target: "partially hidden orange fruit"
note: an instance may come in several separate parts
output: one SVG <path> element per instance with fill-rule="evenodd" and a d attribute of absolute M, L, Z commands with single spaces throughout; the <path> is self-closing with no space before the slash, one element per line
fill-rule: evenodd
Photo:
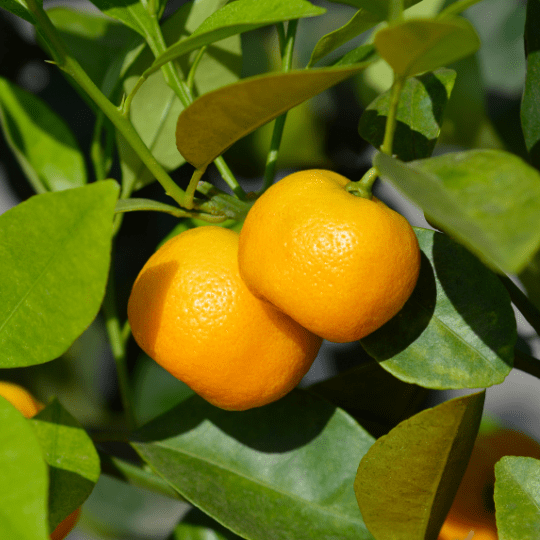
<path fill-rule="evenodd" d="M 398 313 L 415 288 L 420 268 L 420 250 L 414 231 L 406 219 L 375 198 L 371 200 L 355 196 L 344 189 L 348 179 L 336 173 L 323 170 L 309 170 L 291 174 L 270 187 L 255 203 L 248 214 L 240 234 L 239 265 L 241 276 L 254 294 L 270 302 L 310 331 L 332 342 L 348 342 L 360 339 L 377 329 Z"/>
<path fill-rule="evenodd" d="M 227 410 L 243 410 L 264 405 L 280 398 L 294 388 L 308 371 L 320 348 L 321 339 L 266 302 L 255 297 L 241 280 L 238 269 L 238 233 L 215 226 L 206 226 L 185 231 L 165 243 L 147 262 L 136 279 L 128 303 L 128 316 L 134 338 L 143 350 L 160 365 L 212 404 Z"/>
<path fill-rule="evenodd" d="M 472 540 L 498 540 L 493 497 L 495 479 L 494 466 L 503 456 L 510 455 L 529 457 L 540 459 L 540 444 L 522 432 L 511 429 L 501 428 L 489 433 L 479 435 L 475 443 L 468 466 L 462 480 L 451 508 L 439 534 L 439 540 L 465 540 L 472 530 L 473 534 Z"/>
<path fill-rule="evenodd" d="M 31 393 L 24 388 L 14 383 L 4 381 L 0 381 L 0 395 L 8 401 L 24 415 L 27 419 L 32 417 L 43 409 L 44 405 L 33 397 Z M 63 520 L 59 523 L 50 536 L 50 540 L 63 540 L 75 526 L 80 516 L 80 508 L 78 508 Z"/>

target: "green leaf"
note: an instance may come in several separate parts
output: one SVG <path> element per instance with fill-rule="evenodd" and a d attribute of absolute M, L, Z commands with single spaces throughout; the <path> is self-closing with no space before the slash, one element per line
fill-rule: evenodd
<path fill-rule="evenodd" d="M 58 191 L 86 184 L 86 171 L 83 157 L 74 136 L 66 123 L 42 100 L 5 79 L 0 78 L 0 122 L 6 141 L 13 152 L 30 183 L 38 194 L 49 190 Z"/>
<path fill-rule="evenodd" d="M 123 55 L 126 47 L 136 39 L 140 39 L 130 28 L 106 17 L 100 13 L 89 12 L 67 7 L 59 6 L 47 10 L 48 15 L 73 57 L 77 59 L 80 64 L 96 85 L 101 88 L 108 68 L 113 62 L 117 61 L 118 57 Z"/>
<path fill-rule="evenodd" d="M 409 77 L 425 71 L 431 71 L 449 64 L 474 53 L 480 47 L 480 41 L 473 26 L 465 19 L 457 17 L 440 19 L 409 19 L 382 29 L 375 35 L 374 43 L 380 55 L 393 69 L 398 76 Z"/>
<path fill-rule="evenodd" d="M 161 73 L 154 73 L 142 86 L 132 102 L 130 119 L 143 140 L 152 151 L 154 156 L 167 171 L 174 170 L 186 162 L 175 146 L 176 121 L 184 107 L 173 91 L 165 82 Z M 210 46 L 205 53 L 200 62 L 194 78 L 194 89 L 196 94 L 203 94 L 227 84 L 231 84 L 239 79 L 242 65 L 240 36 L 232 36 L 217 44 Z M 163 24 L 163 34 L 167 43 L 175 42 L 181 36 L 187 36 L 198 27 L 211 10 L 218 9 L 224 0 L 204 0 L 186 4 Z M 118 142 L 121 160 L 123 183 L 134 184 L 134 189 L 142 188 L 154 180 L 153 176 L 128 144 L 119 135 Z M 152 62 L 153 56 L 148 47 L 138 58 L 128 71 L 124 81 L 124 92 L 129 93 L 147 66 Z M 184 79 L 187 78 L 193 57 L 189 55 L 180 59 L 178 63 Z"/>
<path fill-rule="evenodd" d="M 397 124 L 394 139 L 393 152 L 401 161 L 407 161 L 429 157 L 432 153 L 440 133 L 445 108 L 450 97 L 456 76 L 456 72 L 449 69 L 442 68 L 434 72 L 429 72 L 419 76 L 407 79 L 401 94 L 397 112 Z M 375 99 L 364 111 L 359 121 L 359 134 L 376 148 L 380 147 L 384 139 L 387 117 L 390 106 L 391 92 L 387 91 Z"/>
<path fill-rule="evenodd" d="M 495 466 L 495 486 L 494 495 L 498 533 L 501 540 L 536 540 L 540 527 L 540 461 L 530 457 L 504 456 Z"/>
<path fill-rule="evenodd" d="M 297 390 L 273 404 L 243 412 L 229 412 L 213 407 L 196 395 L 141 429 L 132 445 L 146 462 L 189 501 L 229 529 L 242 537 L 263 540 L 311 540 L 315 538 L 339 538 L 343 540 L 374 540 L 365 528 L 357 507 L 352 488 L 358 458 L 365 454 L 374 439 L 345 413 L 322 400 Z"/>
<path fill-rule="evenodd" d="M 360 9 L 356 13 L 344 26 L 324 36 L 318 41 L 313 50 L 307 68 L 311 67 L 321 59 L 360 34 L 376 25 L 381 20 L 378 16 L 364 9 Z"/>
<path fill-rule="evenodd" d="M 540 166 L 540 36 L 538 32 L 540 25 L 540 3 L 536 0 L 528 0 L 527 7 L 525 30 L 525 41 L 527 52 L 527 68 L 525 84 L 521 105 L 521 123 L 526 145 L 532 160 L 536 166 Z"/>
<path fill-rule="evenodd" d="M 47 469 L 40 446 L 28 422 L 14 406 L 2 397 L 0 397 L 0 475 L 0 537 L 11 540 L 45 540 L 49 538 L 46 519 L 47 513 L 46 505 L 47 501 L 48 477 Z"/>
<path fill-rule="evenodd" d="M 178 149 L 185 159 L 197 168 L 203 169 L 235 142 L 264 124 L 274 119 L 290 109 L 364 69 L 370 62 L 338 68 L 325 68 L 309 70 L 296 70 L 285 73 L 274 73 L 245 79 L 235 84 L 224 87 L 207 94 L 196 100 L 180 114 L 177 125 L 176 138 Z"/>
<path fill-rule="evenodd" d="M 438 227 L 466 246 L 491 266 L 504 272 L 517 273 L 525 266 L 540 246 L 540 173 L 520 158 L 507 152 L 496 150 L 472 150 L 447 154 L 406 164 L 381 154 L 375 156 L 374 163 L 384 177 L 389 180 L 406 196 L 422 208 L 428 218 Z"/>
<path fill-rule="evenodd" d="M 157 57 L 148 73 L 155 71 L 161 66 L 187 53 L 231 36 L 280 22 L 295 19 L 320 15 L 327 11 L 322 8 L 317 7 L 305 0 L 237 0 L 224 6 L 204 21 L 189 38 L 183 39 L 171 46 L 163 53 Z"/>
<path fill-rule="evenodd" d="M 97 315 L 104 293 L 109 269 L 113 212 L 118 193 L 118 184 L 112 180 L 64 191 L 37 195 L 11 209 L 0 216 L 0 367 L 27 366 L 46 362 L 61 356 Z"/>
<path fill-rule="evenodd" d="M 35 25 L 35 20 L 33 15 L 28 9 L 25 0 L 0 0 L 0 7 L 25 20 Z M 42 5 L 42 2 L 38 0 L 38 3 Z"/>
<path fill-rule="evenodd" d="M 357 64 L 363 62 L 369 62 L 370 65 L 380 59 L 379 58 L 373 45 L 369 44 L 365 44 L 358 47 L 350 51 L 340 58 L 337 62 L 333 64 L 333 67 L 347 66 L 348 65 Z"/>
<path fill-rule="evenodd" d="M 47 407 L 30 420 L 34 432 L 42 448 L 49 470 L 50 483 L 49 488 L 49 525 L 51 532 L 65 518 L 79 507 L 88 497 L 92 491 L 100 475 L 100 464 L 97 452 L 92 441 L 86 432 L 77 421 L 57 400 L 53 400 Z"/>
<path fill-rule="evenodd" d="M 368 353 L 380 362 L 382 367 L 403 381 L 415 383 L 427 388 L 445 389 L 454 388 L 481 388 L 501 383 L 511 370 L 516 338 L 516 323 L 508 293 L 498 278 L 464 248 L 445 235 L 430 230 L 415 228 L 422 253 L 422 262 L 419 280 L 413 293 L 400 312 L 378 330 L 360 341 Z"/>
<path fill-rule="evenodd" d="M 241 538 L 224 527 L 196 508 L 192 508 L 182 519 L 175 529 L 171 540 L 241 540 Z"/>
<path fill-rule="evenodd" d="M 485 391 L 451 400 L 421 412 L 400 424 L 386 435 L 378 439 L 361 460 L 354 486 L 359 507 L 370 532 L 377 538 L 390 538 L 394 540 L 436 540 L 440 529 L 450 508 L 469 460 L 482 415 Z"/>
<path fill-rule="evenodd" d="M 428 391 L 420 386 L 403 382 L 385 370 L 376 362 L 367 362 L 331 378 L 309 386 L 309 391 L 324 398 L 353 416 L 359 423 L 373 435 L 378 437 L 386 433 L 400 422 L 418 411 L 420 404 L 426 399 Z"/>

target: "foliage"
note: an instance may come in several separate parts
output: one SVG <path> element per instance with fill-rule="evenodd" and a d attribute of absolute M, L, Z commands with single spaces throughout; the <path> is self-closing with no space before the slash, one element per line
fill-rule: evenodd
<path fill-rule="evenodd" d="M 0 77 L 0 125 L 4 141 L 33 195 L 0 216 L 0 378 L 22 380 L 44 398 L 58 393 L 36 417 L 28 420 L 0 398 L 0 537 L 16 540 L 45 540 L 56 525 L 87 500 L 99 481 L 114 476 L 129 494 L 138 486 L 189 505 L 192 510 L 159 531 L 171 540 L 192 538 L 307 539 L 314 538 L 436 540 L 467 464 L 482 415 L 485 388 L 501 383 L 514 367 L 540 377 L 539 360 L 518 350 L 514 306 L 540 334 L 540 152 L 540 3 L 530 0 L 523 11 L 526 71 L 521 96 L 521 121 L 498 135 L 484 108 L 487 90 L 478 83 L 490 48 L 473 16 L 477 1 L 333 0 L 322 7 L 307 0 L 189 0 L 174 8 L 163 0 L 93 0 L 96 10 L 89 12 L 67 6 L 47 8 L 39 0 L 0 0 L 2 10 L 35 26 L 38 43 L 80 105 L 90 107 L 94 131 L 87 142 L 74 130 L 78 120 L 59 114 L 48 100 L 24 89 L 10 77 Z M 238 230 L 255 199 L 281 177 L 285 167 L 309 168 L 315 159 L 351 178 L 346 190 L 368 197 L 376 177 L 391 184 L 418 207 L 436 230 L 414 227 L 422 253 L 420 277 L 412 295 L 397 316 L 360 341 L 365 356 L 349 371 L 294 391 L 275 403 L 242 412 L 224 411 L 209 404 L 144 357 L 131 338 L 125 305 L 134 276 L 165 237 L 211 223 Z M 540 529 L 539 500 L 540 463 L 532 458 L 505 457 L 496 465 L 495 504 L 500 538 L 524 540 Z M 307 141 L 322 141 L 325 134 L 309 132 L 331 123 L 330 110 L 339 109 L 330 92 L 354 94 L 342 114 L 355 123 L 344 150 L 375 147 L 369 166 L 303 150 Z M 481 391 L 428 408 L 421 404 L 427 390 L 468 389 Z M 99 394 L 95 373 L 112 381 L 114 397 Z M 241 175 L 254 163 L 260 182 L 256 187 Z M 382 69 L 392 78 L 386 88 L 370 76 Z M 96 520 L 83 512 L 82 526 L 97 530 Z M 499 45 L 507 34 L 503 27 L 492 40 Z M 107 355 L 114 357 L 115 375 L 108 371 Z M 155 232 L 155 215 L 167 226 Z M 489 75 L 505 86 L 504 75 Z M 514 282 L 521 278 L 525 293 Z M 264 149 L 265 164 L 257 161 Z"/>

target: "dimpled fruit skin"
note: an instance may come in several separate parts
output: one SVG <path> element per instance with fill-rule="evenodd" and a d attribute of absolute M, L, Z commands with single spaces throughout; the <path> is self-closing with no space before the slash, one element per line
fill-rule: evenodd
<path fill-rule="evenodd" d="M 512 455 L 530 457 L 540 459 L 540 443 L 521 432 L 506 428 L 501 428 L 489 433 L 479 435 L 474 445 L 470 460 L 451 508 L 440 532 L 438 540 L 465 540 L 471 531 L 475 532 L 471 540 L 498 540 L 493 497 L 495 479 L 494 466 L 504 455 Z"/>
<path fill-rule="evenodd" d="M 417 239 L 408 221 L 375 198 L 371 200 L 355 196 L 343 189 L 349 179 L 331 171 L 311 170 L 294 173 L 277 182 L 260 197 L 249 211 L 240 235 L 239 264 L 241 276 L 253 293 L 270 302 L 315 334 L 334 342 L 348 342 L 357 340 L 371 333 L 397 314 L 413 291 L 420 270 L 420 252 Z"/>
<path fill-rule="evenodd" d="M 255 297 L 241 280 L 238 269 L 238 233 L 215 226 L 205 226 L 186 231 L 168 241 L 148 260 L 135 281 L 128 304 L 128 317 L 135 340 L 146 353 L 170 373 L 187 384 L 197 393 L 212 404 L 227 410 L 244 410 L 264 405 L 280 398 L 294 388 L 308 371 L 320 348 L 321 340 L 269 304 Z"/>

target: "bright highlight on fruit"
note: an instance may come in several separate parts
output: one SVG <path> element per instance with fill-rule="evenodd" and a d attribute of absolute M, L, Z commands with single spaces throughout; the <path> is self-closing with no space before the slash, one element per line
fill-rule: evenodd
<path fill-rule="evenodd" d="M 26 389 L 14 383 L 4 381 L 0 381 L 0 395 L 8 401 L 24 415 L 27 419 L 32 417 L 43 409 L 44 405 L 33 397 Z M 80 515 L 80 508 L 78 508 L 59 523 L 50 536 L 50 540 L 63 540 L 69 534 L 76 524 Z"/>
<path fill-rule="evenodd" d="M 162 367 L 187 384 L 197 393 L 212 404 L 227 410 L 244 410 L 268 404 L 282 397 L 294 388 L 308 371 L 320 348 L 321 339 L 266 302 L 255 297 L 241 280 L 238 269 L 238 233 L 215 226 L 205 226 L 186 231 L 168 241 L 148 260 L 135 281 L 128 304 L 128 316 L 134 338 L 142 349 Z"/>
<path fill-rule="evenodd" d="M 454 540 L 458 538 L 465 538 L 470 531 L 474 532 L 473 540 L 498 540 L 493 497 L 495 479 L 494 466 L 503 456 L 510 455 L 529 457 L 540 459 L 540 444 L 536 441 L 521 432 L 506 428 L 479 435 L 475 443 L 469 463 L 451 508 L 440 532 L 438 540 Z"/>
<path fill-rule="evenodd" d="M 398 313 L 410 296 L 416 284 L 420 268 L 420 250 L 414 231 L 406 219 L 375 198 L 371 200 L 355 196 L 344 189 L 349 179 L 330 171 L 308 170 L 289 175 L 268 189 L 255 203 L 248 214 L 240 234 L 239 257 L 240 274 L 252 292 L 271 303 L 310 331 L 332 342 L 351 342 L 362 338 L 376 330 Z"/>

